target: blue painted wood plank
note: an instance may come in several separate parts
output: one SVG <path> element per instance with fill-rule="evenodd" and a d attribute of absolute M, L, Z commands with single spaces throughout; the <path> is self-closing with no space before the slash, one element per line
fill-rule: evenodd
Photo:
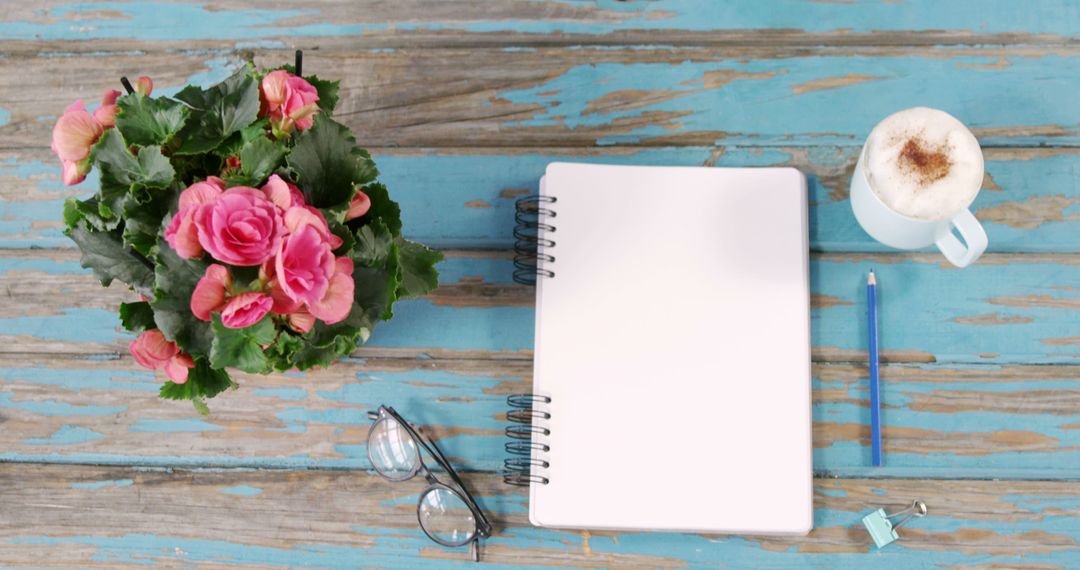
<path fill-rule="evenodd" d="M 811 257 L 811 334 L 815 357 L 828 361 L 865 358 L 865 301 L 862 291 L 869 268 L 875 268 L 881 284 L 881 344 L 885 360 L 950 363 L 1076 363 L 1080 350 L 1076 322 L 1080 299 L 1074 285 L 1080 277 L 1080 261 L 1073 255 L 988 255 L 971 267 L 956 270 L 936 254 L 894 255 L 822 254 Z M 377 327 L 368 346 L 384 349 L 471 351 L 531 351 L 534 314 L 530 288 L 508 287 L 513 265 L 505 255 L 455 252 L 445 264 L 444 289 L 427 298 L 398 302 L 394 320 Z M 65 344 L 70 351 L 86 353 L 79 343 L 92 343 L 91 352 L 126 345 L 131 336 L 119 331 L 113 308 L 124 296 L 118 288 L 104 290 L 81 269 L 72 255 L 65 262 L 0 257 L 0 283 L 10 291 L 8 311 L 0 312 L 0 337 L 16 342 L 6 350 L 21 350 L 18 339 Z M 34 269 L 17 269 L 25 263 Z"/>
<path fill-rule="evenodd" d="M 511 248 L 514 199 L 537 191 L 537 183 L 547 164 L 554 161 L 579 161 L 637 165 L 794 166 L 809 174 L 810 240 L 813 250 L 870 252 L 887 250 L 863 232 L 852 215 L 846 193 L 859 149 L 851 147 L 771 148 L 723 147 L 692 147 L 581 152 L 568 149 L 548 151 L 517 149 L 510 151 L 378 151 L 375 155 L 382 179 L 402 206 L 407 236 L 440 248 Z M 1080 166 L 1080 152 L 1071 150 L 989 150 L 984 188 L 972 206 L 988 233 L 991 252 L 1080 252 L 1080 179 L 1074 173 Z M 24 160 L 12 157 L 0 166 L 0 248 L 51 247 L 70 248 L 75 246 L 61 234 L 62 203 L 67 196 L 81 197 L 96 188 L 96 174 L 79 187 L 65 188 L 58 181 L 58 169 L 47 158 Z"/>
<path fill-rule="evenodd" d="M 329 37 L 353 37 L 384 33 L 434 32 L 484 34 L 507 32 L 545 36 L 563 34 L 601 35 L 628 30 L 714 32 L 737 30 L 766 30 L 857 33 L 884 31 L 945 31 L 974 34 L 1050 34 L 1074 38 L 1080 25 L 1080 13 L 1075 4 L 1064 0 L 1050 0 L 1022 5 L 1004 0 L 960 0 L 944 4 L 930 0 L 909 0 L 901 4 L 871 2 L 833 3 L 792 0 L 764 3 L 747 0 L 719 3 L 702 0 L 678 0 L 663 2 L 621 2 L 614 0 L 559 0 L 543 2 L 467 2 L 452 11 L 395 8 L 393 3 L 364 10 L 344 10 L 330 2 L 306 2 L 301 5 L 251 8 L 240 2 L 222 2 L 212 8 L 196 2 L 49 2 L 44 9 L 13 16 L 0 25 L 0 39 L 56 41 L 117 38 L 149 41 Z M 175 22 L 199 22 L 198 26 L 177 26 Z"/>
<path fill-rule="evenodd" d="M 111 567 L 196 565 L 322 568 L 384 567 L 403 568 L 461 568 L 473 566 L 464 548 L 448 549 L 433 545 L 416 526 L 415 505 L 421 482 L 392 483 L 364 474 L 328 472 L 220 471 L 173 472 L 93 467 L 3 465 L 0 474 L 8 489 L 0 493 L 13 512 L 0 526 L 0 560 L 11 566 L 31 565 L 45 555 L 56 566 L 107 565 Z M 520 568 L 522 564 L 562 567 L 715 567 L 718 561 L 736 568 L 762 567 L 855 569 L 870 566 L 909 568 L 982 565 L 994 567 L 1069 567 L 1078 549 L 1077 486 L 1067 482 L 815 480 L 815 529 L 808 537 L 733 537 L 693 534 L 554 530 L 529 527 L 526 519 L 527 499 L 523 492 L 506 488 L 493 475 L 469 475 L 466 479 L 497 526 L 496 534 L 485 542 L 484 565 L 496 568 Z M 901 541 L 879 551 L 873 549 L 859 519 L 877 506 L 895 509 L 916 496 L 929 504 L 930 515 L 904 527 Z M 201 524 L 159 526 L 160 520 L 194 516 Z M 177 487 L 185 490 L 183 505 L 174 500 Z"/>

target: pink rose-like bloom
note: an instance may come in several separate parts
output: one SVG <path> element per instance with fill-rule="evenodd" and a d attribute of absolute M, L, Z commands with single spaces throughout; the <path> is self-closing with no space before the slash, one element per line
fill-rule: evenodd
<path fill-rule="evenodd" d="M 273 304 L 272 297 L 256 292 L 245 292 L 231 298 L 226 304 L 221 314 L 222 323 L 225 327 L 237 329 L 252 326 L 261 320 L 270 310 Z"/>
<path fill-rule="evenodd" d="M 190 306 L 193 315 L 197 318 L 204 321 L 210 321 L 212 312 L 220 311 L 225 305 L 227 294 L 232 286 L 232 280 L 227 268 L 218 264 L 208 266 L 203 276 L 196 285 L 191 297 Z"/>
<path fill-rule="evenodd" d="M 166 374 L 174 383 L 181 384 L 187 382 L 189 369 L 194 368 L 194 362 L 190 356 L 182 353 L 176 343 L 167 340 L 159 330 L 154 329 L 145 331 L 129 344 L 129 350 L 136 361 L 142 366 L 154 370 L 164 370 Z"/>
<path fill-rule="evenodd" d="M 297 186 L 283 179 L 275 173 L 268 178 L 267 182 L 263 185 L 262 190 L 272 202 L 284 211 L 294 206 L 304 206 L 305 202 L 303 194 Z"/>
<path fill-rule="evenodd" d="M 361 217 L 369 211 L 371 206 L 370 198 L 364 192 L 358 188 L 350 202 L 349 207 L 344 218 L 346 221 Z"/>
<path fill-rule="evenodd" d="M 305 130 L 312 126 L 314 116 L 319 109 L 316 103 L 319 99 L 317 90 L 305 80 L 284 70 L 277 70 L 266 75 L 260 84 L 261 106 L 259 116 L 269 117 L 276 128 L 282 132 L 290 132 L 294 124 L 298 130 Z"/>
<path fill-rule="evenodd" d="M 284 227 L 280 211 L 260 190 L 241 186 L 227 189 L 214 201 L 199 206 L 194 216 L 200 245 L 216 259 L 237 266 L 258 266 L 274 255 L 281 245 L 284 234 Z"/>
<path fill-rule="evenodd" d="M 193 184 L 180 193 L 178 209 L 164 233 L 164 237 L 174 251 L 183 259 L 188 259 L 200 256 L 204 250 L 199 241 L 198 233 L 194 218 L 199 206 L 212 202 L 224 191 L 225 182 L 221 179 L 216 177 L 209 177 L 204 181 Z"/>
<path fill-rule="evenodd" d="M 343 320 L 347 317 L 353 304 L 354 284 L 352 273 L 354 268 L 352 260 L 346 257 L 338 257 L 335 261 L 335 272 L 322 299 L 313 304 L 308 304 L 308 309 L 312 315 L 328 324 L 334 324 Z"/>
<path fill-rule="evenodd" d="M 303 227 L 296 233 L 290 235 L 284 242 L 276 258 L 275 271 L 277 281 L 284 293 L 294 301 L 313 305 L 321 300 L 329 287 L 330 279 L 336 271 L 335 262 L 330 245 L 313 226 L 308 225 Z"/>

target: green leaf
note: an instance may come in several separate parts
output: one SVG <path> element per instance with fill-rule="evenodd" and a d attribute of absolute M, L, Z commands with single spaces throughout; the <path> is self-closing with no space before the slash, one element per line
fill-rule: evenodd
<path fill-rule="evenodd" d="M 85 220 L 88 228 L 97 231 L 110 231 L 116 229 L 120 223 L 120 219 L 114 215 L 108 218 L 101 216 L 99 202 L 95 196 L 85 200 L 79 200 L 69 197 L 65 202 L 63 213 L 65 225 L 68 229 L 74 228 L 81 220 Z"/>
<path fill-rule="evenodd" d="M 294 334 L 283 332 L 277 338 L 264 352 L 268 358 L 271 368 L 278 371 L 287 371 L 295 366 L 294 361 L 296 353 L 303 348 L 305 344 L 305 340 L 301 337 Z"/>
<path fill-rule="evenodd" d="M 252 326 L 240 329 L 227 328 L 223 325 L 220 314 L 212 314 L 214 338 L 210 354 L 210 362 L 216 368 L 232 367 L 251 373 L 266 373 L 269 369 L 269 363 L 262 346 L 273 343 L 277 334 L 272 317 L 268 315 Z"/>
<path fill-rule="evenodd" d="M 203 399 L 213 397 L 225 390 L 236 386 L 227 373 L 223 370 L 211 368 L 205 357 L 195 355 L 194 359 L 195 367 L 189 371 L 187 383 L 179 384 L 169 381 L 162 386 L 159 393 L 162 398 L 173 400 L 192 400 L 195 404 L 197 410 L 204 415 L 208 410 Z"/>
<path fill-rule="evenodd" d="M 257 187 L 262 185 L 265 181 L 281 164 L 287 150 L 283 143 L 272 141 L 264 136 L 248 141 L 239 152 L 241 175 L 227 178 L 230 185 L 241 185 Z"/>
<path fill-rule="evenodd" d="M 154 300 L 151 304 L 155 314 L 155 323 L 167 338 L 176 342 L 183 351 L 193 355 L 206 354 L 210 351 L 213 335 L 209 322 L 199 320 L 191 313 L 190 300 L 196 285 L 203 276 L 208 265 L 204 260 L 182 260 L 163 240 L 158 243 L 157 263 L 154 284 L 155 288 Z"/>
<path fill-rule="evenodd" d="M 119 231 L 106 232 L 89 230 L 86 220 L 82 220 L 73 228 L 68 229 L 66 233 L 78 246 L 81 251 L 81 266 L 92 270 L 103 286 L 109 286 L 113 280 L 117 279 L 134 287 L 136 291 L 149 292 L 153 284 L 153 271 L 149 261 L 124 247 Z"/>
<path fill-rule="evenodd" d="M 303 78 L 314 86 L 319 96 L 318 105 L 322 112 L 329 113 L 333 112 L 337 104 L 340 81 L 335 80 L 333 81 L 320 79 L 314 75 Z"/>
<path fill-rule="evenodd" d="M 134 185 L 140 185 L 144 187 L 164 189 L 172 183 L 176 173 L 170 163 L 158 147 L 141 148 L 137 157 L 130 152 L 127 144 L 120 132 L 115 129 L 110 129 L 105 131 L 101 138 L 92 148 L 91 153 L 92 159 L 100 170 L 102 188 L 108 185 L 124 187 L 125 191 Z"/>
<path fill-rule="evenodd" d="M 165 98 L 152 98 L 136 93 L 121 96 L 117 101 L 118 111 L 116 119 L 116 126 L 130 144 L 149 146 L 155 145 L 159 146 L 168 143 L 183 127 L 190 113 L 190 109 L 180 102 Z"/>
<path fill-rule="evenodd" d="M 123 239 L 125 246 L 129 247 L 143 255 L 149 257 L 153 255 L 157 244 L 162 223 L 167 208 L 166 204 L 167 196 L 154 197 L 146 203 L 140 203 L 138 193 L 131 193 L 124 199 L 122 209 L 125 222 L 123 233 Z"/>
<path fill-rule="evenodd" d="M 363 191 L 367 194 L 371 202 L 371 206 L 368 212 L 358 220 L 362 223 L 368 223 L 373 220 L 381 220 L 395 237 L 400 235 L 402 228 L 400 206 L 390 198 L 388 190 L 385 185 L 378 183 L 372 183 L 363 187 Z"/>
<path fill-rule="evenodd" d="M 385 224 L 381 220 L 377 219 L 356 231 L 356 242 L 354 259 L 358 264 L 371 267 L 385 265 L 386 260 L 391 254 L 391 247 L 394 242 L 394 237 Z"/>
<path fill-rule="evenodd" d="M 397 237 L 395 241 L 398 247 L 401 270 L 401 282 L 397 290 L 397 297 L 402 298 L 411 298 L 420 297 L 436 289 L 439 283 L 439 274 L 435 265 L 443 259 L 442 253 L 428 248 L 424 245 Z"/>
<path fill-rule="evenodd" d="M 354 137 L 348 128 L 321 114 L 316 116 L 313 126 L 295 137 L 295 144 L 288 158 L 288 164 L 296 174 L 296 184 L 303 190 L 307 204 L 321 208 L 346 208 L 354 193 L 357 185 L 363 183 L 373 176 L 374 167 L 370 157 L 356 149 Z"/>
<path fill-rule="evenodd" d="M 127 331 L 134 332 L 140 332 L 144 330 L 155 329 L 154 315 L 149 303 L 141 301 L 139 302 L 125 303 L 121 303 L 119 310 L 119 315 L 123 326 Z"/>
<path fill-rule="evenodd" d="M 175 154 L 197 154 L 207 152 L 216 148 L 232 134 L 249 126 L 256 121 L 260 103 L 257 83 L 250 75 L 251 71 L 250 67 L 245 67 L 222 82 L 205 90 L 192 86 L 187 87 L 177 94 L 176 98 L 191 106 L 191 118 L 187 122 L 179 137 L 182 141 Z"/>

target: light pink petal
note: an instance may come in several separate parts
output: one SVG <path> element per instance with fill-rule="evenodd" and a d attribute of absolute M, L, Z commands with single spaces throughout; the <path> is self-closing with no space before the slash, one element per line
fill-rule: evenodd
<path fill-rule="evenodd" d="M 175 343 L 167 340 L 159 329 L 144 330 L 136 339 L 129 344 L 129 349 L 136 362 L 142 366 L 151 369 L 160 369 L 180 351 Z"/>
<path fill-rule="evenodd" d="M 204 275 L 197 284 L 192 294 L 190 306 L 193 315 L 200 320 L 211 321 L 211 313 L 221 310 L 225 304 L 227 294 L 227 290 L 231 288 L 232 280 L 227 268 L 218 264 L 211 264 L 207 269 Z"/>
<path fill-rule="evenodd" d="M 300 333 L 307 333 L 312 329 L 315 323 L 315 317 L 308 311 L 306 307 L 300 306 L 298 310 L 288 315 L 288 323 L 291 328 Z"/>
<path fill-rule="evenodd" d="M 114 105 L 121 94 L 121 92 L 117 90 L 110 89 L 105 91 L 103 95 L 102 102 L 102 106 L 109 105 Z"/>
<path fill-rule="evenodd" d="M 369 211 L 371 206 L 371 201 L 367 194 L 358 188 L 350 202 L 349 207 L 345 216 L 345 220 L 350 220 L 361 217 Z"/>
<path fill-rule="evenodd" d="M 152 92 L 153 88 L 153 82 L 151 78 L 147 76 L 140 76 L 136 81 L 134 87 L 137 92 L 145 96 L 149 96 Z"/>
<path fill-rule="evenodd" d="M 81 166 L 81 164 L 89 164 L 85 161 L 76 162 L 70 161 L 62 161 L 62 182 L 68 186 L 76 185 L 84 180 L 86 175 Z"/>
<path fill-rule="evenodd" d="M 245 292 L 230 299 L 221 313 L 222 323 L 225 327 L 237 329 L 252 326 L 261 320 L 270 310 L 273 304 L 271 297 L 257 292 Z"/>
<path fill-rule="evenodd" d="M 272 108 L 280 106 L 284 101 L 287 95 L 287 79 L 290 74 L 284 70 L 277 70 L 266 75 L 263 79 L 260 85 L 262 98 L 268 106 Z"/>
<path fill-rule="evenodd" d="M 194 363 L 191 357 L 185 354 L 178 354 L 167 362 L 164 366 L 165 373 L 169 377 L 171 381 L 177 384 L 183 384 L 187 382 L 190 368 L 194 368 Z"/>
<path fill-rule="evenodd" d="M 308 308 L 312 315 L 328 324 L 333 324 L 344 320 L 348 315 L 352 307 L 354 290 L 355 286 L 352 275 L 353 264 L 350 259 L 340 256 L 335 264 L 337 271 L 331 279 L 330 284 L 323 298 L 315 304 L 309 304 Z"/>
<path fill-rule="evenodd" d="M 304 206 L 304 201 L 303 196 L 299 189 L 294 185 L 286 181 L 276 174 L 270 176 L 262 188 L 263 191 L 272 202 L 284 211 L 294 206 Z"/>
<path fill-rule="evenodd" d="M 90 147 L 96 142 L 103 132 L 103 127 L 86 110 L 81 101 L 75 101 L 57 121 L 52 132 L 52 148 L 63 161 L 81 161 L 89 156 Z"/>
<path fill-rule="evenodd" d="M 98 107 L 93 113 L 93 118 L 104 128 L 110 128 L 115 126 L 116 116 L 118 109 L 115 104 L 109 104 Z"/>
<path fill-rule="evenodd" d="M 204 181 L 195 183 L 190 186 L 180 193 L 179 206 L 182 209 L 188 206 L 206 204 L 214 201 L 224 190 L 224 181 L 216 177 L 209 177 Z"/>
<path fill-rule="evenodd" d="M 204 251 L 199 241 L 194 219 L 197 206 L 189 206 L 177 212 L 164 232 L 164 238 L 181 259 L 191 259 L 201 256 Z"/>

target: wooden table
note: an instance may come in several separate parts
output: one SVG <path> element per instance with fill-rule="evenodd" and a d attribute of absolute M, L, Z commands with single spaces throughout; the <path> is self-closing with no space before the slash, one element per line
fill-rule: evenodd
<path fill-rule="evenodd" d="M 391 484 L 367 472 L 365 411 L 386 402 L 426 428 L 462 469 L 499 527 L 483 558 L 489 565 L 586 567 L 1059 568 L 1080 566 L 1080 124 L 1080 4 L 1074 1 L 739 2 L 487 1 L 335 2 L 81 3 L 51 0 L 5 4 L 0 30 L 0 247 L 0 567 L 468 567 L 466 552 L 438 547 L 418 531 L 414 511 L 419 482 Z M 805 538 L 554 531 L 529 527 L 526 495 L 499 482 L 506 395 L 530 389 L 533 290 L 512 284 L 509 252 L 513 199 L 536 190 L 537 178 L 552 159 L 639 164 L 799 167 L 810 176 L 816 530 Z M 61 202 L 90 188 L 63 188 L 48 139 L 56 115 L 76 97 L 94 101 L 122 75 L 152 75 L 159 93 L 219 81 L 249 57 L 264 66 L 290 61 L 294 47 L 307 49 L 305 70 L 344 80 L 338 115 L 375 154 L 383 179 L 403 206 L 406 235 L 445 250 L 441 288 L 427 299 L 400 303 L 397 318 L 347 361 L 322 372 L 239 378 L 242 389 L 211 401 L 212 415 L 198 417 L 190 404 L 160 401 L 157 377 L 133 363 L 114 312 L 126 291 L 100 288 L 61 233 Z M 860 143 L 877 119 L 913 104 L 945 108 L 973 127 L 985 147 L 987 178 L 974 207 L 990 236 L 990 250 L 975 266 L 957 271 L 936 254 L 887 252 L 857 228 L 846 192 Z M 869 469 L 863 283 L 872 266 L 882 281 L 886 468 Z M 931 515 L 904 529 L 902 541 L 876 552 L 858 520 L 873 507 L 901 507 L 916 497 L 927 502 Z"/>

